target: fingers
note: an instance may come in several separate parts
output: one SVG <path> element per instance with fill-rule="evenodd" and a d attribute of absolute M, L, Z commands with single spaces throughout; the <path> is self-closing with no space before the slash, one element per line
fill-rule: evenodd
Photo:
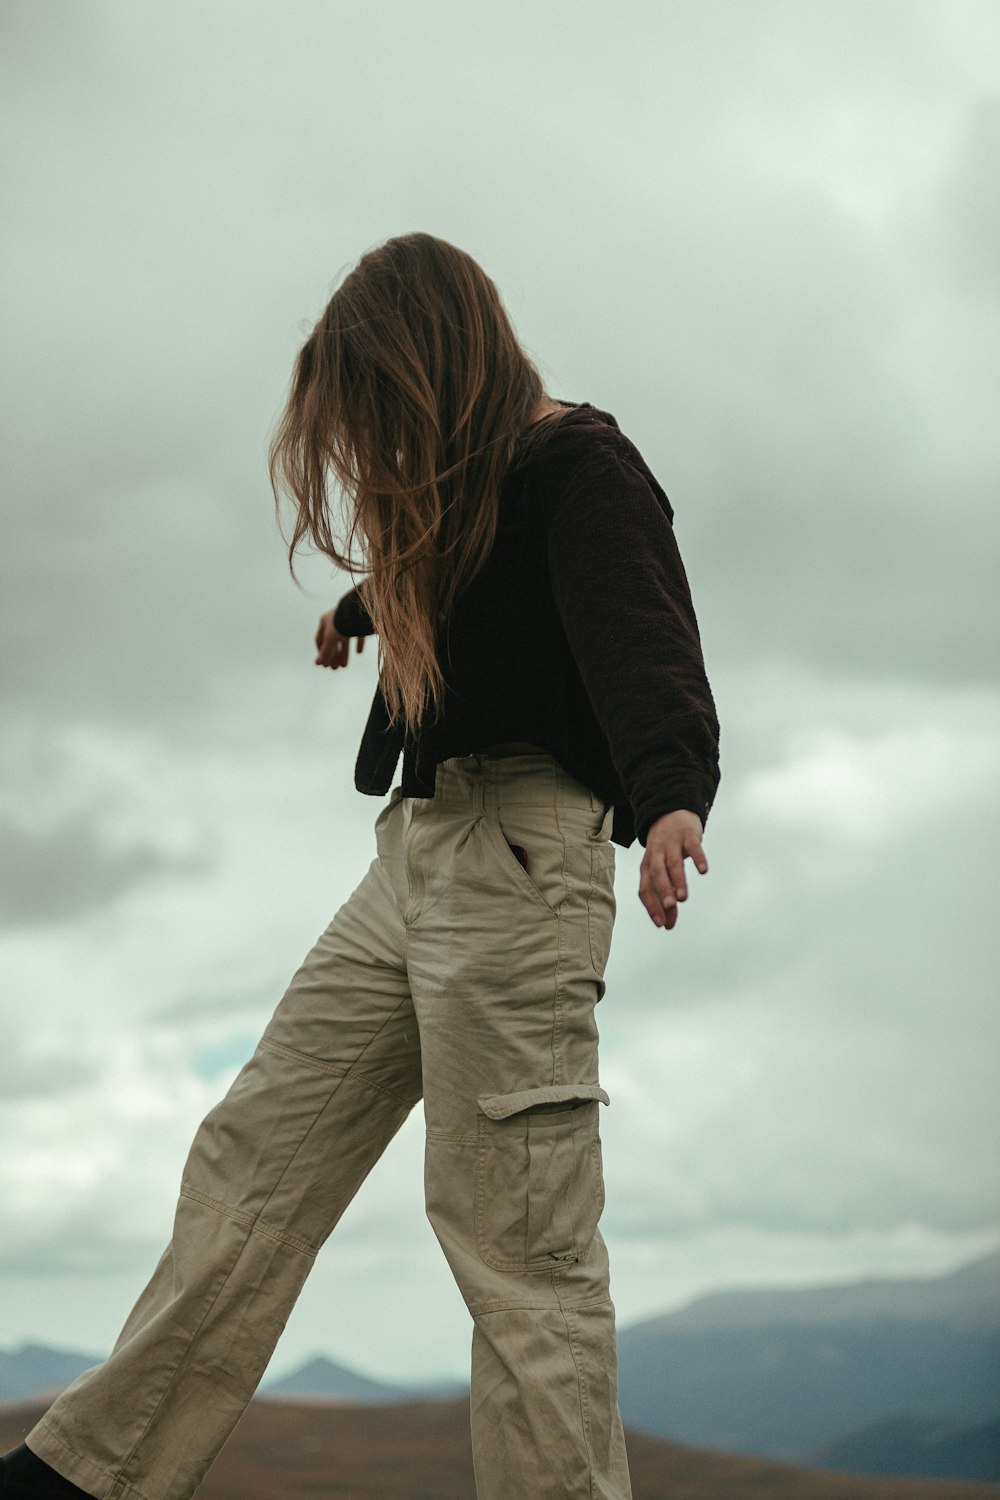
<path fill-rule="evenodd" d="M 315 645 L 318 652 L 322 652 L 324 644 L 331 629 L 335 629 L 333 622 L 335 610 L 331 610 L 321 615 L 315 638 Z"/>
<path fill-rule="evenodd" d="M 639 896 L 655 926 L 673 927 L 677 918 L 677 899 L 674 888 L 674 883 L 668 872 L 666 856 L 662 850 L 647 848 L 640 871 Z"/>
<path fill-rule="evenodd" d="M 315 664 L 334 669 L 345 666 L 349 663 L 351 637 L 342 635 L 333 623 L 334 610 L 322 615 L 315 639 L 317 653 Z M 365 637 L 359 635 L 357 639 L 356 653 L 360 654 L 364 648 Z"/>
<path fill-rule="evenodd" d="M 669 850 L 665 863 L 668 877 L 671 884 L 673 893 L 678 901 L 684 901 L 687 897 L 687 891 L 683 861 L 684 857 L 683 850 L 681 848 Z"/>
<path fill-rule="evenodd" d="M 335 669 L 346 664 L 349 658 L 350 638 L 342 635 L 333 624 L 331 616 L 327 615 L 321 620 L 320 629 L 317 634 L 317 655 L 315 661 L 317 665 Z"/>
<path fill-rule="evenodd" d="M 696 867 L 701 874 L 707 874 L 709 869 L 708 862 L 701 843 L 701 836 L 695 831 L 691 831 L 684 840 L 686 852 L 692 859 Z"/>
<path fill-rule="evenodd" d="M 708 874 L 708 862 L 703 850 L 699 832 L 692 827 L 674 829 L 648 843 L 640 873 L 639 896 L 655 925 L 670 930 L 676 925 L 679 909 L 678 903 L 687 899 L 688 891 L 684 861 L 689 856 L 701 874 Z"/>
<path fill-rule="evenodd" d="M 640 884 L 640 896 L 654 925 L 670 930 L 676 925 L 679 909 L 676 898 L 671 891 L 662 896 L 654 890 L 644 894 L 641 882 Z"/>
<path fill-rule="evenodd" d="M 651 885 L 645 893 L 640 881 L 640 897 L 655 926 L 671 929 L 677 924 L 678 908 L 676 898 L 671 890 L 662 893 Z"/>
<path fill-rule="evenodd" d="M 677 900 L 682 901 L 687 899 L 688 890 L 684 865 L 685 856 L 691 858 L 702 875 L 708 873 L 708 864 L 701 845 L 700 837 L 692 830 L 684 833 L 679 844 L 669 846 L 666 857 L 666 869 Z"/>

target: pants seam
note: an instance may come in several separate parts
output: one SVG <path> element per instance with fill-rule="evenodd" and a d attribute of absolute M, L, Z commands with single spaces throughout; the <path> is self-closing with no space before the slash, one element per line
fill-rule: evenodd
<path fill-rule="evenodd" d="M 339 1077 L 345 1076 L 351 1065 L 335 1063 L 320 1059 L 264 1036 L 260 1039 L 262 1047 L 316 1071 Z"/>
<path fill-rule="evenodd" d="M 314 1070 L 342 1079 L 349 1078 L 395 1102 L 411 1108 L 413 1103 L 384 1086 L 353 1072 L 360 1057 L 350 1064 L 337 1064 L 314 1058 L 307 1054 L 267 1038 L 262 1038 L 261 1045 L 267 1049 Z"/>
<path fill-rule="evenodd" d="M 555 992 L 553 1006 L 553 1017 L 551 1043 L 552 1057 L 552 1082 L 557 1083 L 563 1082 L 563 1069 L 561 1055 L 561 1042 L 564 1020 L 562 969 L 564 946 L 565 925 L 561 906 L 557 908 L 556 955 L 554 978 Z M 560 818 L 560 795 L 562 788 L 562 778 L 556 766 L 552 787 L 553 800 L 552 811 L 553 820 L 562 842 L 562 862 L 560 872 L 563 900 L 568 890 L 567 875 L 568 848 L 566 833 Z"/>
<path fill-rule="evenodd" d="M 412 996 L 408 995 L 405 999 L 400 1001 L 384 1020 L 377 1030 L 369 1039 L 345 1073 L 338 1075 L 341 1082 L 349 1078 L 364 1082 L 353 1071 L 387 1026 L 404 1006 L 408 1004 L 412 1005 Z M 293 1152 L 268 1196 L 267 1204 L 273 1199 L 306 1141 L 316 1126 L 317 1122 L 329 1106 L 332 1094 L 314 1117 L 302 1138 Z M 391 1094 L 376 1085 L 369 1085 L 374 1089 L 402 1105 L 408 1110 L 413 1107 L 411 1103 Z"/>
<path fill-rule="evenodd" d="M 587 1454 L 589 1488 L 591 1500 L 595 1500 L 594 1477 L 594 1466 L 589 1404 L 585 1382 L 580 1362 L 580 1353 L 577 1340 L 575 1319 L 569 1317 L 569 1309 L 563 1305 L 560 1298 L 560 1309 L 566 1329 L 567 1340 L 575 1368 L 580 1406 L 580 1413 Z M 558 1286 L 554 1277 L 554 1289 L 559 1297 Z"/>
<path fill-rule="evenodd" d="M 52 1440 L 82 1463 L 102 1474 L 110 1483 L 118 1489 L 120 1500 L 125 1500 L 125 1497 L 135 1497 L 135 1500 L 151 1500 L 144 1491 L 140 1490 L 129 1482 L 116 1476 L 114 1471 L 108 1469 L 94 1460 L 80 1453 L 59 1433 L 51 1425 L 45 1415 L 40 1420 L 40 1424 Z"/>
<path fill-rule="evenodd" d="M 122 1469 L 132 1460 L 151 1427 L 190 1352 L 192 1346 L 211 1311 L 234 1274 L 245 1251 L 249 1239 L 248 1235 L 218 1288 L 211 1302 L 204 1312 L 197 1331 L 189 1341 L 141 1432 L 123 1463 Z M 332 1093 L 317 1112 L 289 1158 L 283 1170 L 268 1196 L 264 1208 L 271 1202 L 319 1119 L 330 1107 Z M 405 1004 L 412 1003 L 412 997 L 408 997 L 397 1005 L 366 1044 L 356 1060 L 354 1066 L 365 1054 L 392 1019 Z M 340 1075 L 340 1082 L 349 1075 Z"/>
<path fill-rule="evenodd" d="M 470 1315 L 475 1319 L 515 1310 L 525 1310 L 534 1311 L 538 1310 L 551 1311 L 553 1306 L 549 1300 L 509 1300 L 505 1299 L 488 1302 L 470 1309 Z M 589 1298 L 577 1299 L 560 1304 L 561 1309 L 570 1310 L 583 1309 L 606 1305 L 612 1300 L 608 1294 Z"/>
<path fill-rule="evenodd" d="M 257 1216 L 250 1214 L 187 1185 L 182 1184 L 180 1195 L 212 1209 L 268 1239 L 288 1246 L 314 1259 L 319 1249 L 303 1238 L 290 1234 L 279 1227 Z"/>

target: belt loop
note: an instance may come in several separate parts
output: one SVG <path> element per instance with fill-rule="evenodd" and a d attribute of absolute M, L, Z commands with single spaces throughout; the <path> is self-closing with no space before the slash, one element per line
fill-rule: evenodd
<path fill-rule="evenodd" d="M 499 816 L 500 790 L 500 781 L 499 762 L 485 755 L 481 760 L 482 774 L 480 785 L 480 811 L 488 812 L 495 816 Z"/>
<path fill-rule="evenodd" d="M 477 818 L 482 815 L 484 807 L 484 791 L 485 765 L 483 757 L 474 751 L 468 757 L 468 785 L 470 793 L 471 812 Z"/>

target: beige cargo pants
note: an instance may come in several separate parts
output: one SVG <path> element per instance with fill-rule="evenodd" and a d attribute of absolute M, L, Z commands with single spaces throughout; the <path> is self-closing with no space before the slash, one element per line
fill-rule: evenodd
<path fill-rule="evenodd" d="M 597 1227 L 604 1200 L 598 1114 L 609 1099 L 599 1085 L 595 1005 L 602 997 L 615 913 L 612 810 L 544 753 L 461 756 L 441 764 L 434 799 L 403 798 L 397 785 L 376 820 L 377 858 L 296 973 L 249 1062 L 199 1128 L 184 1169 L 171 1241 L 108 1358 L 68 1387 L 26 1438 L 36 1455 L 100 1500 L 185 1500 L 194 1493 L 255 1391 L 316 1254 L 391 1138 L 422 1096 L 426 1123 L 426 1211 L 474 1320 L 470 1400 L 478 1500 L 623 1500 L 631 1494 L 617 1399 L 616 1339 L 605 1245 Z M 526 870 L 510 845 L 526 850 Z"/>

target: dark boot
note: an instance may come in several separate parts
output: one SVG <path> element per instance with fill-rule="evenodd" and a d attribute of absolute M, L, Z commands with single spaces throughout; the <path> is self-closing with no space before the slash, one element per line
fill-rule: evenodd
<path fill-rule="evenodd" d="M 0 1500 L 94 1500 L 91 1495 L 70 1482 L 36 1456 L 25 1444 L 21 1445 L 0 1458 Z"/>

